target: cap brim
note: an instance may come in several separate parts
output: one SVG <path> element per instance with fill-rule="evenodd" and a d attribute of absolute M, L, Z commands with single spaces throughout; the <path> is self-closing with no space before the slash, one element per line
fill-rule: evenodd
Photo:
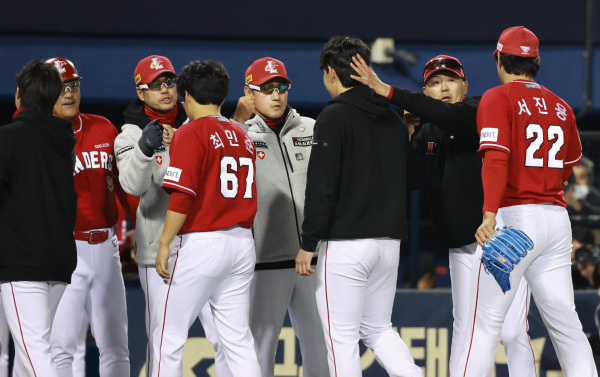
<path fill-rule="evenodd" d="M 266 82 L 270 81 L 274 79 L 282 79 L 286 81 L 291 84 L 291 80 L 288 78 L 284 76 L 278 76 L 274 75 L 276 76 L 265 77 L 260 80 L 254 80 L 248 83 L 250 83 L 256 85 L 261 85 Z"/>

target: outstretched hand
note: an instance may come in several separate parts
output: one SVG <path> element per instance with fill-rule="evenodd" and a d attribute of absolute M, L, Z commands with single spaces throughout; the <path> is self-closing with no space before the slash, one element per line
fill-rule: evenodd
<path fill-rule="evenodd" d="M 374 71 L 364 60 L 361 55 L 357 54 L 358 55 L 352 57 L 352 62 L 350 62 L 350 66 L 358 75 L 350 75 L 351 78 L 361 83 L 370 87 L 378 94 L 382 96 L 387 97 L 390 91 L 390 86 L 382 82 Z"/>

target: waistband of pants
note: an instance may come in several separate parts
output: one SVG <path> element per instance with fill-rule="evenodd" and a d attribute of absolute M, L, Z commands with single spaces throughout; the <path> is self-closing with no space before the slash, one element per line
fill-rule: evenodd
<path fill-rule="evenodd" d="M 74 231 L 74 239 L 80 241 L 85 241 L 91 244 L 96 244 L 104 242 L 114 235 L 118 231 L 118 226 L 114 225 L 113 227 L 104 229 L 99 229 L 87 231 Z"/>

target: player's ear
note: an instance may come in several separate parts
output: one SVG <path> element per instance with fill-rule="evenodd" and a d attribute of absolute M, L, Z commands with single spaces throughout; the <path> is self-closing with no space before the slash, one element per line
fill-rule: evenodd
<path fill-rule="evenodd" d="M 244 87 L 244 94 L 247 96 L 252 96 L 252 91 L 246 84 Z"/>
<path fill-rule="evenodd" d="M 15 95 L 15 105 L 17 109 L 21 107 L 21 98 L 20 91 L 17 85 Z"/>
<path fill-rule="evenodd" d="M 138 95 L 138 98 L 143 102 L 144 102 L 143 91 L 142 89 L 138 88 L 136 88 L 136 91 Z"/>
<path fill-rule="evenodd" d="M 463 83 L 463 96 L 466 96 L 468 91 L 468 81 L 464 80 Z"/>

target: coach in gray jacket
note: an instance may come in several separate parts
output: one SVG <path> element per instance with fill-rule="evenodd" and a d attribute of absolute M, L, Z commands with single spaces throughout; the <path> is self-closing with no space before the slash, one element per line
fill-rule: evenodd
<path fill-rule="evenodd" d="M 250 312 L 250 324 L 263 377 L 273 377 L 276 350 L 286 311 L 288 311 L 295 332 L 299 339 L 303 363 L 303 376 L 308 377 L 319 377 L 328 375 L 325 343 L 316 306 L 315 291 L 315 278 L 298 276 L 295 271 L 295 257 L 300 244 L 300 230 L 303 214 L 306 173 L 312 145 L 314 120 L 300 115 L 287 105 L 288 91 L 291 86 L 284 64 L 279 60 L 267 57 L 255 61 L 246 71 L 245 97 L 240 98 L 234 119 L 249 135 L 254 142 L 257 151 L 256 168 L 256 181 L 258 196 L 258 210 L 253 228 L 257 257 L 257 261 L 251 287 Z M 256 114 L 252 119 L 248 120 L 252 113 Z"/>
<path fill-rule="evenodd" d="M 145 317 L 148 340 L 147 365 L 147 375 L 151 376 L 152 356 L 152 336 L 157 317 L 153 313 L 161 309 L 164 304 L 160 299 L 161 291 L 166 285 L 156 271 L 155 260 L 170 196 L 162 189 L 163 178 L 169 165 L 169 149 L 170 141 L 176 129 L 188 120 L 182 104 L 177 101 L 176 82 L 177 76 L 170 60 L 164 56 L 152 55 L 141 60 L 136 67 L 134 75 L 138 97 L 133 100 L 124 111 L 125 124 L 114 142 L 120 183 L 125 191 L 140 198 L 136 219 L 136 259 L 141 285 L 144 291 L 146 302 Z M 215 347 L 217 360 L 224 358 L 223 352 L 219 351 L 209 305 L 203 309 L 200 318 L 207 338 Z M 227 376 L 226 372 L 221 372 L 217 369 L 219 375 Z M 216 365 L 226 365 L 224 359 Z"/>

